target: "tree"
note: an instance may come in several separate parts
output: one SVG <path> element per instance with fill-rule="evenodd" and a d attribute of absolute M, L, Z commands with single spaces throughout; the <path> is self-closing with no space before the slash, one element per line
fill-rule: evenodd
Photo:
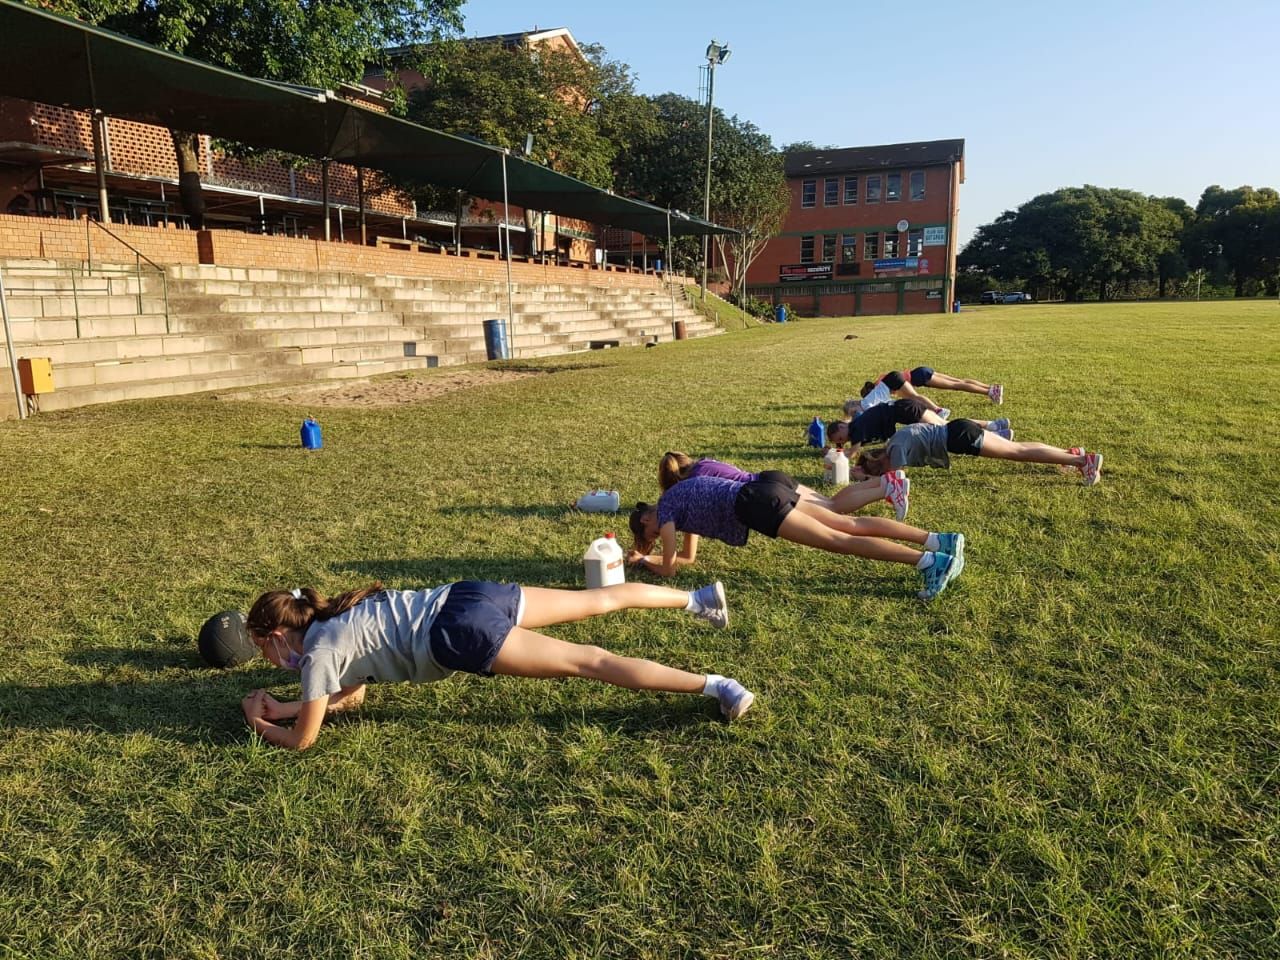
<path fill-rule="evenodd" d="M 381 62 L 388 48 L 436 40 L 461 30 L 461 0 L 311 0 L 305 4 L 283 0 L 26 0 L 32 4 L 101 26 L 196 59 L 260 78 L 328 88 L 343 82 L 359 82 L 369 64 Z M 179 172 L 180 197 L 193 227 L 202 227 L 204 210 L 198 162 L 198 132 L 171 130 Z"/>
<path fill-rule="evenodd" d="M 1277 287 L 1277 274 L 1280 269 L 1280 241 L 1275 224 L 1280 217 L 1280 196 L 1275 189 L 1242 186 L 1230 191 L 1213 184 L 1204 191 L 1197 206 L 1195 223 L 1188 231 L 1183 245 L 1190 264 L 1220 275 L 1229 270 L 1234 277 L 1235 295 L 1240 297 L 1260 288 L 1272 293 Z"/>

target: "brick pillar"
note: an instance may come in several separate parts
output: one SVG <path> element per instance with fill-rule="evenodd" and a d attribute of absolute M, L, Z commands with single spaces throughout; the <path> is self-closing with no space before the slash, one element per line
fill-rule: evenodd
<path fill-rule="evenodd" d="M 215 264 L 213 233 L 209 230 L 199 230 L 197 234 L 198 259 L 200 264 Z"/>

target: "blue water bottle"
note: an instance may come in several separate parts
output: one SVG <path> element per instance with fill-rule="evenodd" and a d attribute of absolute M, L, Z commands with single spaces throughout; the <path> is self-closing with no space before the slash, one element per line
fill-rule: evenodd
<path fill-rule="evenodd" d="M 821 449 L 826 445 L 826 426 L 820 418 L 815 416 L 808 428 L 807 442 L 809 446 L 815 447 Z"/>
<path fill-rule="evenodd" d="M 315 419 L 308 417 L 302 423 L 300 433 L 302 446 L 309 450 L 318 450 L 322 448 L 322 435 L 320 426 Z"/>

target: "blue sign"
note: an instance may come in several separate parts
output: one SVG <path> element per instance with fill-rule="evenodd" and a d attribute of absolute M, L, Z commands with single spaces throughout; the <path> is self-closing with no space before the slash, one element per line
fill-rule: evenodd
<path fill-rule="evenodd" d="M 876 271 L 885 271 L 905 269 L 908 265 L 908 260 L 905 258 L 894 258 L 890 259 L 878 259 L 873 262 L 873 269 Z"/>

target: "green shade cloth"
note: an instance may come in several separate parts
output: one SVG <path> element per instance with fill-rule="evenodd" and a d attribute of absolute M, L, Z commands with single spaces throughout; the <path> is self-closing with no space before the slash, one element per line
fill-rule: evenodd
<path fill-rule="evenodd" d="M 211 66 L 120 35 L 8 0 L 0 0 L 0 35 L 6 38 L 5 63 L 0 73 L 0 94 L 82 110 L 97 109 L 108 115 L 314 158 L 328 158 L 498 201 L 503 200 L 502 148 L 438 131 L 342 100 L 329 93 L 260 80 Z M 666 235 L 669 210 L 623 197 L 517 157 L 506 156 L 508 197 L 515 205 L 658 236 Z M 673 236 L 723 234 L 736 232 L 672 210 L 669 229 Z"/>

